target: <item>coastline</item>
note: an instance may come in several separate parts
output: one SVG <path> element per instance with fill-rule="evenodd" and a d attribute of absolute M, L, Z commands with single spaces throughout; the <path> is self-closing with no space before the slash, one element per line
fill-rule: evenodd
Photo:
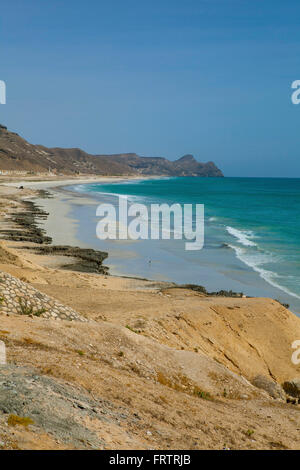
<path fill-rule="evenodd" d="M 142 242 L 120 241 L 116 243 L 111 241 L 100 242 L 96 238 L 94 228 L 96 221 L 94 214 L 97 206 L 101 200 L 115 203 L 107 195 L 95 197 L 86 193 L 69 190 L 68 186 L 79 184 L 121 182 L 128 180 L 145 180 L 154 178 L 94 177 L 85 178 L 65 179 L 46 181 L 17 181 L 26 188 L 32 188 L 49 191 L 53 197 L 49 199 L 34 197 L 33 201 L 50 215 L 46 218 L 42 219 L 40 224 L 52 240 L 53 245 L 66 245 L 108 252 L 108 257 L 105 261 L 109 268 L 110 275 L 117 277 L 126 277 L 136 279 L 146 279 L 156 282 L 174 283 L 178 285 L 195 284 L 203 286 L 208 292 L 239 292 L 252 297 L 266 297 L 277 299 L 284 305 L 288 305 L 296 315 L 300 314 L 299 302 L 279 289 L 274 287 L 261 278 L 257 272 L 240 261 L 233 250 L 218 250 L 215 255 L 218 259 L 218 271 L 211 264 L 211 250 L 201 253 L 203 262 L 195 264 L 193 259 L 175 259 L 167 246 L 167 251 L 158 244 L 147 244 Z M 181 262 L 187 263 L 188 269 L 185 273 L 177 268 Z M 91 223 L 92 219 L 94 224 L 91 228 L 92 232 L 86 232 L 87 228 Z M 152 257 L 152 265 L 145 261 Z M 170 270 L 165 268 L 169 265 L 174 267 Z M 13 186 L 18 183 L 14 182 L 7 186 Z"/>
<path fill-rule="evenodd" d="M 159 281 L 172 282 L 178 284 L 199 284 L 211 292 L 224 290 L 228 291 L 241 292 L 248 296 L 257 297 L 269 297 L 278 300 L 284 304 L 290 305 L 295 314 L 300 315 L 300 306 L 298 300 L 261 278 L 258 272 L 243 263 L 236 255 L 234 250 L 225 250 L 216 252 L 220 269 L 212 269 L 210 261 L 212 250 L 202 254 L 203 266 L 194 263 L 192 259 L 183 260 L 189 267 L 186 275 L 175 267 L 181 260 L 175 258 L 167 247 L 167 251 L 162 244 L 152 244 L 141 241 L 134 243 L 127 241 L 114 243 L 109 241 L 99 243 L 95 236 L 81 230 L 81 226 L 86 227 L 92 219 L 97 206 L 101 200 L 108 202 L 114 202 L 111 197 L 84 193 L 69 190 L 66 186 L 70 186 L 70 181 L 65 181 L 53 186 L 44 181 L 40 187 L 51 190 L 56 197 L 52 200 L 36 200 L 50 215 L 44 223 L 45 228 L 52 238 L 55 244 L 65 243 L 82 247 L 98 249 L 108 251 L 109 256 L 107 261 L 112 275 L 146 279 Z M 125 178 L 106 178 L 97 180 L 101 182 L 123 182 Z M 77 180 L 76 184 L 88 184 L 91 180 Z M 170 270 L 166 269 L 167 264 L 173 265 L 172 276 Z M 153 261 L 150 266 L 145 260 L 154 257 Z M 64 227 L 62 236 L 56 227 Z M 133 178 L 138 180 L 147 178 Z M 73 179 L 71 186 L 75 184 Z M 227 266 L 233 266 L 229 270 Z"/>
<path fill-rule="evenodd" d="M 0 129 L 0 451 L 9 451 L 8 457 L 50 457 L 50 451 L 82 451 L 83 458 L 98 457 L 98 470 L 126 465 L 132 470 L 149 470 L 149 466 L 186 470 L 201 459 L 203 451 L 230 459 L 249 451 L 300 451 L 300 165 L 297 127 L 300 107 L 300 81 L 297 65 L 300 30 L 297 18 L 300 2 L 201 1 L 179 2 L 46 2 L 2 1 L 1 20 Z"/>
<path fill-rule="evenodd" d="M 11 275 L 23 289 L 34 289 L 34 300 L 52 297 L 59 304 L 57 318 L 51 318 L 42 308 L 37 315 L 27 312 L 16 313 L 0 307 L 1 328 L 0 339 L 6 343 L 8 362 L 0 371 L 14 384 L 14 389 L 28 392 L 28 397 L 20 404 L 10 391 L 5 392 L 5 406 L 10 410 L 17 406 L 19 416 L 29 416 L 34 423 L 20 433 L 7 425 L 7 415 L 0 413 L 0 437 L 6 448 L 89 449 L 134 449 L 221 449 L 225 441 L 234 449 L 299 448 L 299 434 L 297 428 L 299 410 L 296 398 L 287 398 L 279 384 L 300 374 L 300 366 L 291 362 L 292 343 L 300 337 L 300 320 L 279 303 L 271 299 L 227 297 L 220 295 L 209 296 L 203 291 L 173 284 L 66 269 L 66 263 L 74 264 L 74 260 L 64 256 L 41 254 L 33 248 L 41 246 L 30 242 L 7 240 L 0 242 L 0 271 Z M 19 190 L 15 184 L 7 187 L 0 186 L 0 226 L 16 229 L 11 214 L 24 212 L 23 200 L 38 202 L 38 193 L 27 188 Z M 252 383 L 257 375 L 265 377 L 269 391 Z M 61 198 L 42 200 L 61 206 L 67 194 L 61 192 Z M 250 439 L 246 431 L 251 428 L 255 430 L 255 439 Z M 64 313 L 72 311 L 73 318 Z M 65 217 L 63 208 L 59 217 Z"/>
<path fill-rule="evenodd" d="M 43 222 L 44 228 L 46 232 L 53 239 L 53 244 L 78 246 L 79 245 L 83 248 L 88 248 L 89 246 L 76 238 L 76 230 L 77 220 L 70 218 L 71 207 L 74 202 L 81 205 L 90 205 L 94 203 L 92 199 L 66 190 L 62 190 L 62 187 L 74 184 L 87 184 L 93 182 L 104 182 L 123 181 L 129 179 L 141 179 L 134 177 L 96 177 L 65 179 L 60 179 L 56 180 L 52 179 L 39 181 L 30 181 L 21 179 L 6 183 L 5 186 L 9 187 L 22 186 L 26 189 L 43 190 L 51 192 L 54 198 L 40 198 L 34 193 L 32 200 L 50 215 Z"/>

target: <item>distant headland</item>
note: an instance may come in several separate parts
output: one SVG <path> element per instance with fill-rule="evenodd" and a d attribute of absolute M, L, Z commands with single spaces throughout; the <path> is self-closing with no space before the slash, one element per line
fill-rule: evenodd
<path fill-rule="evenodd" d="M 50 172 L 70 175 L 74 174 L 117 175 L 181 176 L 224 177 L 222 171 L 212 162 L 202 163 L 197 161 L 193 155 L 186 155 L 174 161 L 161 157 L 143 157 L 133 153 L 125 153 L 109 155 L 91 155 L 78 148 L 48 148 L 41 145 L 34 145 L 29 143 L 17 134 L 9 131 L 6 126 L 0 124 L 0 173 L 14 173 L 18 172 L 41 173 Z"/>

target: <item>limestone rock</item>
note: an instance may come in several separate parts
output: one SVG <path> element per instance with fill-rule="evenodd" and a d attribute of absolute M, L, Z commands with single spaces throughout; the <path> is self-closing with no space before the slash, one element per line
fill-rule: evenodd
<path fill-rule="evenodd" d="M 286 397 L 285 398 L 285 393 L 282 387 L 278 384 L 265 376 L 261 375 L 257 375 L 252 381 L 252 384 L 256 387 L 266 391 L 272 398 L 276 399 L 280 399 L 285 401 Z"/>

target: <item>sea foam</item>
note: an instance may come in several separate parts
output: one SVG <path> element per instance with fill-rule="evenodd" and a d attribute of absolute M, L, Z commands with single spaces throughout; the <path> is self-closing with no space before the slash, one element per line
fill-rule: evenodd
<path fill-rule="evenodd" d="M 235 237 L 238 241 L 240 243 L 245 246 L 258 246 L 256 245 L 258 244 L 248 239 L 253 237 L 254 235 L 252 231 L 240 230 L 234 228 L 230 226 L 227 226 L 226 229 L 229 234 Z"/>
<path fill-rule="evenodd" d="M 291 291 L 287 287 L 283 286 L 277 281 L 280 277 L 277 273 L 263 268 L 261 266 L 266 263 L 272 261 L 271 255 L 263 254 L 256 254 L 250 253 L 247 249 L 228 244 L 228 246 L 234 250 L 238 258 L 245 264 L 250 267 L 256 272 L 267 282 L 274 287 L 296 298 L 300 299 L 300 296 Z"/>

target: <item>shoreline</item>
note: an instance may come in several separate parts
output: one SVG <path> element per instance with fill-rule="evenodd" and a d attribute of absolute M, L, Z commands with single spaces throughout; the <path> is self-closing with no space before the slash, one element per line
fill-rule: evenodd
<path fill-rule="evenodd" d="M 288 293 L 285 289 L 268 282 L 265 278 L 262 278 L 258 272 L 242 260 L 237 256 L 235 250 L 230 250 L 230 252 L 219 252 L 218 256 L 222 256 L 219 262 L 220 270 L 211 271 L 207 264 L 198 265 L 197 269 L 200 274 L 199 279 L 196 280 L 196 270 L 193 279 L 184 276 L 180 279 L 173 278 L 159 269 L 154 270 L 155 266 L 152 262 L 152 269 L 148 270 L 146 266 L 142 266 L 141 252 L 143 252 L 143 247 L 149 251 L 146 242 L 140 241 L 130 247 L 130 242 L 124 243 L 120 240 L 116 245 L 107 241 L 103 243 L 103 249 L 109 253 L 109 259 L 111 274 L 118 276 L 122 276 L 144 278 L 157 280 L 179 284 L 199 284 L 204 287 L 209 291 L 229 291 L 242 292 L 249 297 L 268 297 L 279 300 L 283 305 L 290 306 L 296 315 L 300 315 L 300 309 L 299 302 L 296 297 Z M 83 222 L 77 209 L 77 201 L 81 199 L 87 201 L 87 206 L 97 205 L 101 200 L 101 193 L 98 197 L 94 194 L 90 195 L 84 192 L 80 193 L 66 189 L 62 190 L 60 185 L 57 191 L 70 196 L 69 202 L 70 210 L 69 217 L 77 220 Z M 80 235 L 79 229 L 77 232 L 77 241 L 79 237 L 83 245 L 85 240 L 89 240 L 86 246 L 91 246 L 96 249 L 97 244 L 90 239 Z M 153 250 L 146 255 L 152 258 L 152 254 L 159 250 L 160 256 L 164 256 L 167 251 L 161 251 L 158 244 L 152 246 Z M 233 259 L 234 261 L 235 271 L 232 276 L 226 266 L 231 266 Z M 104 194 L 102 199 L 106 201 L 110 202 L 111 196 Z M 188 259 L 183 258 L 190 270 L 192 265 Z M 242 278 L 238 278 L 238 271 L 241 272 Z M 224 267 L 229 273 L 223 274 Z M 74 228 L 80 228 L 77 223 Z M 132 258 L 130 261 L 126 253 Z M 137 260 L 139 265 L 135 264 Z"/>
<path fill-rule="evenodd" d="M 268 286 L 267 293 L 260 288 L 261 292 L 248 292 L 244 290 L 247 285 L 238 284 L 231 276 L 224 277 L 224 283 L 219 277 L 214 282 L 214 273 L 204 275 L 200 282 L 184 276 L 179 280 L 165 277 L 162 272 L 156 273 L 153 269 L 146 273 L 141 267 L 141 262 L 137 259 L 138 255 L 138 246 L 127 243 L 118 245 L 106 243 L 100 247 L 88 239 L 78 238 L 78 231 L 80 219 L 74 215 L 74 208 L 79 209 L 84 207 L 90 209 L 100 203 L 98 199 L 85 193 L 80 193 L 62 188 L 76 184 L 88 184 L 92 182 L 122 182 L 128 180 L 152 179 L 153 178 L 127 177 L 90 177 L 84 178 L 67 179 L 40 181 L 19 181 L 9 182 L 6 187 L 15 187 L 15 185 L 22 185 L 24 189 L 29 188 L 39 191 L 46 191 L 52 194 L 52 198 L 39 198 L 36 193 L 29 199 L 49 215 L 41 220 L 39 224 L 48 236 L 52 237 L 52 245 L 75 247 L 87 250 L 92 249 L 99 253 L 108 252 L 109 275 L 116 277 L 141 280 L 179 286 L 193 285 L 200 286 L 206 293 L 211 292 L 218 296 L 222 292 L 227 296 L 266 297 L 278 300 L 284 306 L 291 307 L 295 314 L 299 315 L 298 307 L 293 308 L 292 300 L 286 301 L 280 290 Z M 252 277 L 259 275 L 252 270 L 249 270 Z M 140 262 L 136 268 L 136 261 Z M 204 266 L 201 272 L 205 272 Z M 238 261 L 242 266 L 242 262 L 238 260 Z"/>
<path fill-rule="evenodd" d="M 81 248 L 91 248 L 91 245 L 76 237 L 76 230 L 80 220 L 72 218 L 71 214 L 73 206 L 95 206 L 99 204 L 99 201 L 86 193 L 80 193 L 67 189 L 74 184 L 68 181 L 54 186 L 43 185 L 43 188 L 48 191 L 52 191 L 55 195 L 53 199 L 37 199 L 37 204 L 43 206 L 43 209 L 49 212 L 48 218 L 43 221 L 44 228 L 47 234 L 51 236 L 53 245 L 60 244 L 64 244 L 72 246 L 78 246 Z M 161 283 L 167 287 L 173 286 L 179 288 L 186 288 L 197 291 L 209 296 L 220 296 L 236 298 L 247 297 L 243 292 L 236 292 L 231 289 L 226 289 L 214 290 L 210 292 L 202 285 L 191 283 L 179 283 L 173 280 L 146 277 L 142 275 L 128 273 L 126 268 L 125 273 L 120 272 L 114 267 L 109 266 L 109 275 L 119 278 L 138 280 L 145 281 L 151 283 Z M 125 178 L 121 177 L 119 178 L 106 178 L 97 180 L 97 182 L 123 182 L 129 180 L 143 180 L 154 179 L 153 177 L 145 178 Z M 59 237 L 56 228 L 57 226 L 61 226 L 66 223 L 70 231 L 67 238 L 63 240 Z M 118 252 L 118 258 L 121 262 L 126 261 L 130 248 L 123 246 Z M 115 250 L 108 249 L 104 247 L 105 252 L 108 252 L 108 259 L 113 258 L 112 254 Z M 79 180 L 75 184 L 89 184 L 91 180 Z M 58 204 L 60 208 L 59 214 L 55 213 Z M 65 227 L 63 231 L 64 236 L 66 232 Z"/>
<path fill-rule="evenodd" d="M 10 187 L 22 186 L 26 190 L 30 190 L 35 192 L 30 196 L 26 196 L 26 201 L 29 201 L 45 215 L 41 220 L 38 220 L 38 224 L 45 235 L 45 240 L 50 239 L 50 244 L 46 240 L 46 245 L 41 245 L 25 247 L 27 249 L 42 256 L 60 259 L 61 256 L 65 260 L 65 256 L 71 256 L 63 254 L 61 248 L 67 248 L 74 251 L 75 257 L 75 250 L 79 251 L 77 256 L 81 258 L 81 251 L 91 251 L 100 255 L 105 254 L 104 259 L 108 257 L 112 258 L 112 251 L 107 249 L 101 250 L 92 248 L 90 244 L 78 239 L 76 232 L 79 220 L 71 217 L 72 208 L 74 204 L 84 207 L 96 205 L 100 202 L 91 197 L 89 198 L 87 194 L 81 194 L 61 188 L 75 184 L 89 184 L 91 181 L 96 182 L 122 182 L 128 180 L 154 179 L 152 177 L 146 178 L 135 177 L 131 178 L 117 177 L 73 179 L 43 181 L 25 181 L 21 180 L 10 182 L 5 186 Z M 228 289 L 224 289 L 207 291 L 204 286 L 187 282 L 179 283 L 171 280 L 140 275 L 131 274 L 127 272 L 118 272 L 110 267 L 108 274 L 112 277 L 139 281 L 143 281 L 152 285 L 155 284 L 167 287 L 187 288 L 196 291 L 201 292 L 205 295 L 212 296 L 220 296 L 236 298 L 245 297 L 242 293 Z M 128 250 L 118 250 L 118 259 L 126 261 Z M 49 197 L 38 194 L 44 192 L 49 193 Z M 76 266 L 70 262 L 70 268 Z M 58 262 L 57 266 L 60 267 Z"/>
<path fill-rule="evenodd" d="M 67 216 L 71 209 L 71 203 L 66 202 L 66 195 L 71 194 L 73 198 L 78 196 L 79 203 L 83 205 L 93 203 L 91 199 L 82 197 L 82 195 L 62 190 L 62 187 L 74 184 L 87 184 L 93 182 L 100 182 L 123 181 L 132 178 L 120 177 L 88 177 L 90 178 L 57 179 L 33 181 L 29 180 L 19 179 L 5 183 L 0 183 L 4 186 L 11 187 L 22 186 L 26 189 L 32 189 L 36 191 L 41 190 L 51 192 L 56 195 L 52 198 L 39 198 L 37 194 L 32 194 L 33 198 L 27 197 L 38 206 L 42 206 L 44 211 L 48 212 L 48 216 L 44 221 L 44 229 L 52 239 L 53 244 L 78 246 L 78 244 L 85 245 L 81 248 L 89 248 L 89 246 L 78 240 L 75 236 L 76 229 L 75 228 L 77 221 Z M 64 227 L 63 234 L 60 236 L 57 226 Z M 137 179 L 135 176 L 131 179 Z"/>

